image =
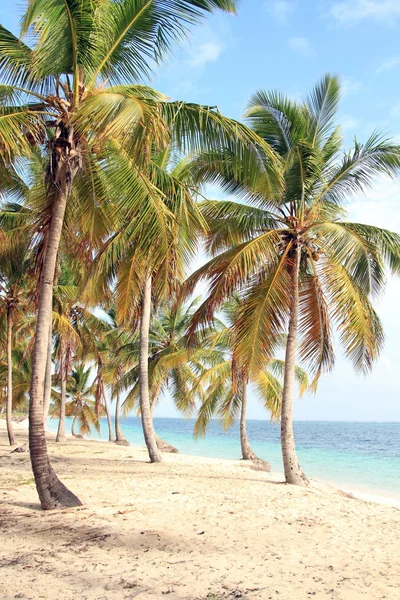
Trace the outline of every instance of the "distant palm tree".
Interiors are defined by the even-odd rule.
[[[198,375],[203,353],[208,353],[201,345],[190,348],[188,341],[187,331],[198,300],[191,303],[185,304],[174,302],[164,302],[151,318],[149,331],[148,366],[149,390],[152,420],[155,408],[165,393],[170,393],[178,411],[188,418],[196,408],[196,396],[198,388]],[[133,365],[120,380],[118,386],[122,391],[129,390],[122,407],[125,415],[135,409],[140,410],[140,387],[137,342],[133,342],[120,349],[117,360],[124,363],[129,360]],[[152,423],[157,446],[160,451],[176,453],[178,450],[160,437],[154,429],[154,423]]]
[[[32,298],[32,257],[28,240],[22,236],[17,237],[13,231],[3,230],[1,234],[2,238],[0,252],[0,313],[4,315],[6,323],[6,347],[7,381],[6,385],[7,393],[6,418],[9,444],[14,446],[16,442],[12,425],[13,393],[13,345],[15,341],[15,326],[24,314],[33,309]]]
[[[223,321],[219,321],[216,329],[205,343],[205,348],[202,353],[203,359],[203,364],[207,362],[207,348],[209,355],[208,368],[204,368],[198,379],[198,383],[201,387],[201,401],[194,430],[195,436],[204,436],[210,421],[216,414],[221,419],[224,429],[228,429],[236,419],[240,418],[240,441],[243,460],[257,461],[259,468],[269,471],[270,467],[268,462],[259,458],[251,448],[247,433],[246,416],[248,396],[248,385],[252,384],[256,397],[271,416],[271,420],[279,420],[281,415],[281,408],[285,362],[276,358],[270,359],[260,369],[253,373],[251,378],[234,362],[235,344],[235,320],[240,309],[240,300],[239,296],[235,296],[225,304],[223,312]],[[294,374],[302,394],[309,386],[307,373],[297,365]]]
[[[112,305],[107,311],[107,316],[110,322],[108,330],[102,337],[101,342],[101,352],[104,357],[104,364],[101,369],[99,374],[111,392],[112,396],[115,400],[115,417],[114,421],[115,429],[115,440],[117,444],[124,445],[130,445],[123,433],[121,426],[121,387],[120,382],[126,372],[129,368],[133,358],[120,350],[124,348],[134,340],[137,349],[138,336],[126,328],[119,326],[116,313],[115,306]],[[137,362],[137,351],[136,349],[134,361]]]
[[[392,176],[400,171],[400,148],[374,133],[364,145],[356,141],[352,151],[341,155],[342,137],[334,122],[338,104],[340,89],[338,78],[327,75],[315,88],[305,103],[297,103],[278,93],[261,91],[254,95],[246,115],[252,127],[282,158],[285,186],[280,194],[270,195],[263,192],[264,174],[252,180],[233,173],[234,158],[216,153],[198,161],[198,178],[220,182],[227,189],[241,194],[247,203],[209,201],[203,204],[203,211],[211,229],[207,246],[215,253],[223,251],[201,268],[189,281],[189,290],[201,277],[212,281],[210,294],[198,311],[194,322],[207,321],[216,309],[236,290],[241,290],[241,306],[235,326],[236,347],[233,360],[251,375],[272,357],[284,329],[288,331],[286,346],[281,422],[281,442],[286,482],[306,486],[308,481],[301,468],[295,450],[292,417],[296,352],[316,379],[333,366],[332,327],[336,326],[345,353],[357,371],[369,371],[384,341],[382,327],[370,299],[384,289],[386,264],[397,275],[400,271],[400,235],[374,226],[346,221],[345,203],[352,195],[363,192],[379,174]]]
[[[13,370],[13,410],[27,410],[28,404],[31,370],[31,359],[29,350],[30,344],[24,335],[24,341],[20,340],[17,345],[13,350],[12,354]],[[7,364],[2,362],[0,365],[0,379],[6,382],[8,368]],[[7,388],[1,388],[0,397],[0,407],[7,406]]]
[[[60,267],[60,272],[57,283],[54,287],[53,298],[53,309],[52,313],[53,331],[55,339],[55,357],[57,360],[57,381],[59,382],[61,393],[60,397],[59,424],[56,438],[56,442],[65,442],[66,438],[65,431],[65,425],[67,394],[67,383],[72,367],[76,350],[80,346],[81,342],[79,335],[74,324],[74,319],[75,305],[77,304],[80,294],[80,289],[77,283],[77,276],[70,261],[62,256]]]
[[[90,433],[92,425],[100,434],[100,423],[95,409],[95,405],[93,385],[89,383],[91,375],[91,367],[86,367],[82,364],[77,364],[74,367],[67,383],[67,392],[69,400],[66,405],[65,411],[67,417],[73,417],[71,432],[74,437],[79,437],[76,431],[76,423],[78,420],[79,426],[79,434],[82,436]],[[60,415],[61,396],[58,396],[51,412],[52,417]]]

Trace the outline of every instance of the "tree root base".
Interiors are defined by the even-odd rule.
[[[14,453],[20,453],[24,452],[29,451],[27,447],[27,443],[23,445],[18,447],[11,451]]]
[[[160,451],[166,453],[179,453],[179,450],[166,442],[162,441],[161,443],[157,441],[157,446]]]
[[[271,472],[271,466],[269,462],[256,456],[257,455],[252,455],[250,456],[242,459],[250,462],[250,468],[253,470],[260,471]]]
[[[161,438],[156,434],[155,435],[157,447],[161,452],[170,453],[179,453],[179,450]]]
[[[130,446],[130,443],[125,439],[116,439],[114,443],[121,446]]]
[[[302,473],[295,476],[290,476],[285,478],[286,482],[286,484],[299,486],[302,487],[306,487],[310,486],[310,482],[306,476]]]
[[[72,507],[82,506],[82,503],[77,496],[66,487],[58,478],[49,462],[48,465],[48,473],[43,477],[42,481],[36,479],[36,485],[43,510],[51,510],[65,508],[74,508]]]

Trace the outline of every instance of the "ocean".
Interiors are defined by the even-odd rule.
[[[299,459],[304,471],[309,477],[351,489],[376,495],[392,496],[400,499],[400,422],[324,422],[304,421],[294,423],[295,436]],[[168,442],[178,448],[182,453],[224,459],[241,459],[239,435],[239,425],[235,423],[229,431],[224,432],[217,421],[211,421],[206,437],[198,440],[193,439],[194,419],[156,418],[154,422],[157,433]],[[269,461],[274,472],[283,472],[280,450],[280,433],[279,424],[266,421],[248,420],[247,425],[249,439],[252,447],[258,456]],[[129,417],[121,422],[125,436],[132,444],[144,445],[140,419]],[[100,439],[108,439],[107,421],[101,418],[101,430]],[[52,431],[57,431],[57,421],[49,419],[47,427]],[[66,431],[70,429],[71,419],[67,419]],[[98,440],[98,436],[95,431],[91,437]]]

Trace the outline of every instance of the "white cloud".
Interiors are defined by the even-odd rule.
[[[301,55],[305,57],[309,57],[313,55],[313,51],[308,39],[303,37],[294,37],[289,39],[289,46],[291,50],[297,54]]]
[[[400,16],[400,4],[399,0],[349,0],[345,1],[337,2],[331,8],[331,15],[343,24],[353,24],[365,19],[371,18],[377,20],[389,20]]]
[[[280,23],[286,23],[290,14],[294,11],[294,7],[293,3],[287,1],[281,0],[267,0],[266,5],[267,11]]]
[[[341,79],[341,89],[342,97],[345,97],[351,94],[352,94],[356,93],[362,89],[362,85],[361,82],[351,79],[353,78],[347,78],[345,77]]]
[[[190,53],[188,60],[188,64],[193,67],[197,67],[200,68],[205,66],[209,62],[215,62],[219,57],[224,49],[224,46],[218,42],[214,41],[210,41],[208,42],[202,43],[193,47]]]
[[[375,183],[373,187],[367,190],[365,195],[353,200],[348,207],[349,216],[352,220],[368,224],[373,224],[377,226],[389,229],[400,233],[400,181],[397,179],[392,179],[386,176],[381,176]]]
[[[358,127],[359,129],[360,123],[361,122],[350,115],[344,115],[340,120],[341,129],[343,133],[345,133],[349,132],[353,134]]]
[[[376,69],[376,73],[379,74],[379,73],[391,71],[400,66],[400,57],[395,57],[388,60],[383,63]]]

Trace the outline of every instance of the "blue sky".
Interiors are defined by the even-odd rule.
[[[350,146],[355,134],[361,142],[377,127],[400,142],[400,48],[398,42],[400,22],[400,0],[242,0],[237,16],[219,14],[211,16],[206,23],[194,29],[187,43],[154,74],[152,85],[172,98],[216,105],[228,116],[240,118],[251,94],[260,88],[277,89],[295,98],[301,99],[326,72],[339,74],[342,82],[342,99],[339,115],[346,146]],[[335,371],[321,383],[316,397],[307,396],[296,403],[295,418],[326,420],[400,420],[400,310],[400,281],[390,281],[386,295],[376,306],[386,329],[386,344],[381,358],[369,378],[356,376],[339,355]],[[400,232],[400,181],[382,179],[363,197],[353,198],[348,206],[350,219],[367,222]],[[20,7],[8,1],[0,0],[0,22],[17,33]],[[176,416],[171,402],[166,398],[157,409],[157,416]],[[265,418],[263,411],[254,400],[249,407],[249,418]]]

